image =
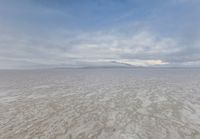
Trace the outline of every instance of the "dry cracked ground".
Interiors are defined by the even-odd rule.
[[[0,139],[200,139],[200,69],[122,69],[63,69],[41,70],[4,70],[0,71]]]

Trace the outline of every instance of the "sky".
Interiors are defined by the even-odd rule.
[[[72,67],[108,67],[128,66],[151,67],[200,67],[200,0],[0,0],[0,69],[18,69],[37,68]]]

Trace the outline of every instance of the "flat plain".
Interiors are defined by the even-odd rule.
[[[123,68],[116,68],[86,69],[66,69],[32,70],[0,70],[0,139],[200,139],[200,69],[183,69],[141,68]]]

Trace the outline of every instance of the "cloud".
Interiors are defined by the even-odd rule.
[[[145,66],[143,67],[152,66],[163,65],[170,64],[168,62],[164,62],[161,60],[141,60],[133,59],[135,60],[125,59],[120,59],[122,60],[117,60],[117,62],[126,64],[134,66]]]
[[[31,67],[38,66],[47,67],[51,66],[53,67],[60,66],[73,67],[105,65],[117,66],[127,64],[135,66],[153,66],[169,64],[173,59],[169,61],[168,57],[174,54],[179,53],[183,50],[178,46],[177,41],[172,38],[161,37],[147,30],[141,30],[131,34],[121,33],[117,31],[108,31],[86,32],[73,32],[74,36],[67,37],[69,32],[60,33],[60,31],[57,32],[57,34],[43,35],[45,34],[32,37],[32,36],[22,33],[9,31],[2,29],[0,30],[5,33],[0,35],[0,60],[6,68],[6,60],[9,68],[10,63],[18,63],[19,67]]]

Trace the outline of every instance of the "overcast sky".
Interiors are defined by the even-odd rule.
[[[200,66],[200,0],[0,0],[0,69],[30,68],[53,67],[68,67],[103,66],[126,66],[130,65],[137,66],[183,66],[190,67],[195,66]]]

